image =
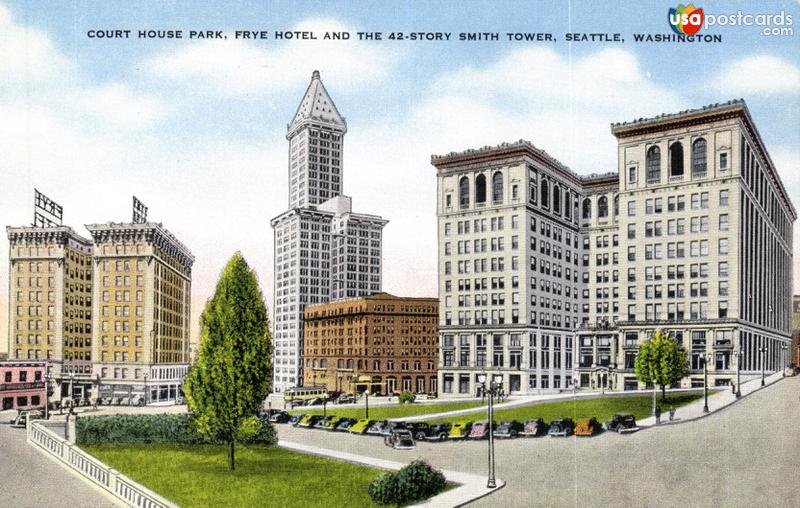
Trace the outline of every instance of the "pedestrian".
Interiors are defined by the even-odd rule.
[[[657,405],[655,411],[655,415],[656,425],[660,424],[660,419],[661,413],[660,406]]]
[[[674,407],[670,407],[669,412],[669,420],[670,422],[674,420],[675,413],[676,411]]]

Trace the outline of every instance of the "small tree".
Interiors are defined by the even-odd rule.
[[[198,429],[202,434],[222,440],[228,444],[230,470],[235,469],[235,441],[246,441],[259,431],[260,422],[254,417],[271,388],[271,344],[266,307],[256,276],[238,251],[228,262],[221,275],[213,297],[209,300],[201,317],[201,340],[198,356],[187,376],[184,387],[189,408],[195,415]]]
[[[661,330],[657,330],[648,341],[647,339],[642,345],[636,358],[634,369],[637,378],[642,382],[647,384],[651,383],[661,385],[662,393],[662,400],[664,400],[666,386],[671,385],[687,376],[689,372],[688,359],[683,347]]]

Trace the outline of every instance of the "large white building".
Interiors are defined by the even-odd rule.
[[[303,382],[303,312],[306,305],[324,303],[337,299],[358,297],[380,292],[382,280],[381,270],[382,230],[387,221],[378,216],[353,213],[351,197],[342,196],[343,164],[343,141],[347,126],[321,81],[319,71],[314,71],[310,84],[287,131],[289,146],[289,209],[271,221],[274,232],[275,260],[275,316],[273,330],[274,352],[274,390],[278,393]]]
[[[618,141],[618,172],[579,177],[525,142],[431,158],[438,171],[440,335],[440,389],[445,395],[475,393],[475,375],[483,370],[502,371],[510,393],[529,393],[567,388],[574,377],[581,388],[641,389],[632,369],[640,345],[657,329],[665,330],[684,347],[690,362],[690,374],[682,386],[702,386],[703,359],[708,359],[710,383],[720,386],[735,383],[738,351],[743,352],[741,370],[745,377],[781,369],[791,335],[792,225],[797,216],[743,100],[611,126]],[[487,188],[497,189],[489,201]]]

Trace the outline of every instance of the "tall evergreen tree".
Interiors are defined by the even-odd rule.
[[[199,431],[208,436],[223,440],[228,444],[230,470],[235,469],[235,442],[249,439],[259,428],[259,423],[255,416],[271,388],[271,341],[266,306],[255,274],[238,251],[228,262],[221,275],[213,297],[209,300],[201,317],[201,339],[199,353],[187,376],[184,387],[189,408],[195,415]]]
[[[686,353],[682,346],[659,329],[649,339],[644,341],[635,360],[634,371],[640,381],[647,384],[652,383],[660,385],[662,390],[662,400],[664,399],[666,386],[671,385],[689,375],[689,367]]]

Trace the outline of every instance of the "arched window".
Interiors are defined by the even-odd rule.
[[[347,368],[349,369],[353,369],[353,363],[354,365],[353,359],[348,359],[347,362]]]
[[[660,148],[657,146],[653,146],[647,151],[646,162],[647,183],[660,182]]]
[[[565,209],[564,207],[565,217],[568,219],[572,218],[571,217],[571,195],[569,190],[565,190],[564,197]]]
[[[359,359],[357,363],[357,367],[359,371],[362,370],[363,366],[362,360]]]
[[[326,359],[321,359],[319,362],[319,367],[321,368],[325,368],[327,367],[327,363]]]
[[[480,174],[476,177],[475,186],[476,197],[475,200],[476,204],[479,203],[486,203],[486,179],[484,174]]]
[[[337,368],[339,369],[343,369],[345,365],[343,359],[339,359],[337,362]]]
[[[465,176],[460,179],[459,184],[459,199],[461,208],[468,208],[470,200],[469,193],[469,183],[468,178]]]
[[[493,199],[494,203],[503,203],[503,178],[502,173],[498,171],[493,174]]]
[[[692,177],[702,177],[706,175],[707,169],[707,144],[705,138],[699,138],[692,144]]]
[[[561,194],[559,185],[553,185],[553,211],[557,214],[561,214]]]
[[[591,217],[591,201],[588,197],[583,200],[582,218],[585,219],[590,219]]]
[[[683,157],[683,148],[681,142],[675,142],[670,147],[670,176],[683,176],[684,172]]]
[[[598,218],[603,218],[608,217],[608,201],[606,196],[601,196],[598,201]]]
[[[541,202],[541,206],[545,208],[549,208],[549,193],[548,195],[549,188],[547,180],[542,180],[540,186]]]
[[[614,216],[617,217],[619,216],[619,195],[615,195],[614,200]]]

